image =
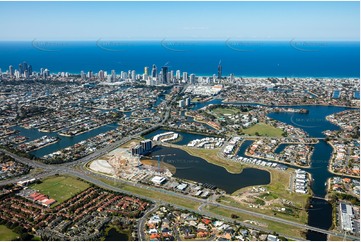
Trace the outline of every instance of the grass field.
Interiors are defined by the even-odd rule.
[[[230,197],[222,197],[220,201],[220,203],[225,205],[230,206],[241,208],[260,213],[267,215],[274,216],[285,219],[307,224],[307,213],[304,211],[300,212],[300,217],[296,217],[282,213],[278,212],[275,216],[274,213],[270,208],[272,208],[272,206],[267,209],[268,208],[263,209],[255,208],[251,208],[248,206],[242,203],[237,202],[237,201]],[[257,203],[256,201],[255,204]]]
[[[191,100],[192,103],[197,102],[198,102],[202,99],[198,97],[196,97]]]
[[[238,163],[234,162],[230,162],[224,159],[218,157],[218,155],[219,149],[203,149],[193,148],[184,146],[178,147],[191,155],[199,157],[203,159],[204,159],[210,163],[220,166],[224,167],[228,172],[236,174],[240,173],[243,170],[244,166]]]
[[[331,235],[328,235],[328,241],[343,241],[343,239],[342,238]]]
[[[120,148],[130,148],[138,144],[140,144],[138,143],[142,140],[140,139],[131,139],[131,140],[120,146]]]
[[[289,187],[290,179],[290,173],[294,171],[290,169],[286,171],[282,171],[273,169],[269,169],[271,176],[271,183],[264,186],[273,196],[265,198],[265,200],[272,200],[272,197],[277,198],[285,199],[293,202],[295,206],[299,209],[299,216],[298,218],[291,216],[279,213],[277,216],[296,221],[303,223],[307,223],[308,216],[306,210],[304,209],[308,201],[309,195],[300,194],[292,192],[292,193],[288,191]],[[274,213],[270,210],[259,210],[257,211],[268,215],[272,215]],[[251,188],[247,187],[239,190],[233,193],[232,195],[237,195],[242,192]],[[238,204],[235,200],[233,206],[236,206]]]
[[[294,193],[295,192],[290,192],[286,189],[289,189],[290,175],[290,173],[294,171],[289,169],[288,170],[288,171],[275,170],[271,172],[271,176],[272,182],[268,185],[265,186],[270,192],[276,194],[279,198],[283,198],[294,202],[296,206],[300,208],[304,208],[306,206],[309,196],[309,195]],[[304,212],[306,217],[307,216],[307,212]]]
[[[216,108],[212,110],[212,113],[216,114],[218,116],[222,116],[226,114],[230,115],[234,115],[235,114],[240,113],[240,110],[236,108],[228,107],[230,108]]]
[[[280,129],[267,124],[262,123],[258,123],[249,128],[243,130],[242,132],[243,132],[252,136],[255,136],[257,132],[260,136],[278,137],[282,137],[283,131]]]
[[[8,241],[15,240],[18,236],[18,234],[9,229],[4,225],[0,225],[0,241]]]
[[[72,197],[73,196],[86,189],[90,186],[89,184],[70,176],[53,176],[43,180],[41,184],[34,184],[29,187],[33,189],[39,190],[39,192],[49,196],[51,198],[55,199],[57,202],[51,206],[55,206]]]

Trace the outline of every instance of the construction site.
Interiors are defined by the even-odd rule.
[[[150,151],[153,147],[149,143],[150,140],[140,141],[136,140],[130,142],[126,145],[118,148],[99,158],[89,163],[88,168],[94,172],[105,174],[109,176],[147,185],[154,186],[202,198],[206,198],[216,193],[218,189],[214,187],[211,188],[206,186],[208,184],[203,184],[199,183],[172,177],[176,170],[174,166],[163,161],[164,158],[170,156],[174,156],[174,154],[157,155],[149,155]]]
[[[135,141],[127,145],[130,147],[120,147],[97,159],[89,163],[89,167],[92,171],[101,173],[115,177],[124,179],[136,182],[150,178],[156,175],[170,178],[172,175],[171,169],[175,173],[175,168],[162,162],[165,156],[170,156],[168,155],[149,156],[144,155],[152,149],[151,143],[145,143],[142,141],[140,146]]]

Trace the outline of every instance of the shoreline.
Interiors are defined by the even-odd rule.
[[[27,153],[31,153],[32,152],[46,147],[53,144],[57,143],[60,139],[58,137],[58,139],[52,142],[48,143],[44,145],[31,150],[32,151],[26,151]]]
[[[195,131],[186,130],[173,128],[171,127],[161,126],[163,127],[158,128],[157,130],[161,129],[166,130],[177,132],[182,132],[188,134],[188,133],[191,134],[201,135],[207,137],[220,137],[220,136],[215,134],[203,133]],[[144,135],[148,135],[148,134],[153,132],[156,130],[152,131]],[[143,134],[142,136],[144,136]]]
[[[64,134],[59,132],[58,134],[59,136],[68,137],[68,138],[77,136],[91,131],[105,126],[108,125],[113,124],[114,122],[112,123],[108,123],[101,125],[97,127],[92,128],[88,130],[77,133],[74,135]]]
[[[257,159],[265,160],[271,162],[281,163],[286,165],[295,166],[301,168],[311,168],[310,164],[309,164],[306,166],[301,166],[297,164],[293,164],[285,162],[279,161],[272,159],[264,158],[252,155],[248,155],[250,154],[246,151],[245,151],[244,155]]]
[[[350,175],[336,172],[332,169],[332,165],[333,161],[332,163],[334,156],[334,151],[336,150],[332,143],[330,141],[326,141],[332,148],[333,149],[331,158],[330,158],[328,166],[328,170],[331,174],[343,177],[345,177],[359,179],[360,179],[360,176],[358,176]]]
[[[214,125],[208,123],[208,122],[198,120],[195,116],[189,115],[188,112],[184,112],[186,113],[184,114],[186,117],[190,117],[194,119],[195,122],[202,123],[207,125],[216,130],[221,130],[217,127],[212,126]]]
[[[284,106],[286,107],[305,106],[317,106],[336,107],[341,107],[353,109],[358,109],[361,107],[359,106],[351,106],[339,105],[321,104],[279,104],[271,105],[257,102],[243,101],[224,101],[224,99],[223,98],[222,103],[227,104],[254,104],[269,107],[280,107]]]

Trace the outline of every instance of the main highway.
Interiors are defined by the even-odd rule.
[[[75,161],[62,164],[45,164],[39,161],[33,160],[19,156],[3,149],[0,150],[17,161],[35,168],[39,168],[39,172],[31,178],[42,178],[56,174],[60,174],[69,175],[80,178],[84,180],[106,189],[123,193],[149,200],[157,204],[162,203],[161,201],[138,194],[127,191],[118,186],[113,186],[108,183],[103,182],[102,180],[107,179],[110,181],[115,181],[115,178],[104,175],[91,172],[84,167],[86,163],[99,157],[111,151],[134,138],[145,133],[158,128],[169,118],[171,104],[175,101],[174,97],[167,107],[165,115],[162,122],[155,126],[136,134],[124,138],[119,141],[112,144],[85,157]],[[304,230],[309,230],[352,240],[359,240],[357,236],[348,235],[315,227],[291,221],[274,216],[267,215],[260,213],[222,204],[215,201],[211,201],[155,187],[138,184],[124,180],[116,179],[117,183],[138,187],[138,188],[152,190],[177,197],[202,204],[195,212],[229,221],[233,221],[235,220],[206,211],[202,211],[204,206],[213,206],[252,216],[292,226]],[[26,179],[29,175],[11,179],[0,182],[0,185],[11,184]],[[264,228],[255,226],[248,224],[243,224],[249,227],[254,227],[258,229],[265,230]],[[188,208],[184,207],[171,204],[182,209],[191,210]],[[301,238],[293,238],[297,240]]]

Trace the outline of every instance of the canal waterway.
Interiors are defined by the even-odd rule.
[[[308,133],[310,137],[320,138],[324,138],[325,136],[322,132],[326,130],[339,130],[339,126],[336,125],[326,120],[326,116],[336,113],[351,109],[346,107],[327,106],[315,105],[302,105],[300,106],[289,106],[290,108],[301,109],[306,109],[310,112],[306,113],[297,113],[283,112],[279,112],[269,113],[268,117],[291,125],[304,130]],[[280,107],[286,107],[284,106],[277,106]]]
[[[19,131],[19,135],[25,136],[29,138],[28,141],[34,140],[39,138],[45,135],[53,137],[60,137],[59,141],[55,143],[40,149],[31,152],[29,153],[37,157],[41,157],[45,155],[49,154],[73,145],[82,141],[93,137],[97,135],[114,129],[119,126],[115,123],[105,125],[87,132],[74,136],[69,137],[65,136],[61,136],[54,132],[41,132],[36,129],[26,129],[19,126],[14,127],[15,130]]]
[[[275,149],[274,153],[279,154],[286,148],[286,146],[290,145],[288,144],[281,144]]]
[[[99,134],[104,133],[116,129],[119,125],[116,123],[111,123],[78,135],[69,137],[65,136],[61,136],[56,132],[41,132],[36,129],[26,129],[19,126],[12,127],[13,129],[19,131],[18,135],[24,136],[28,138],[27,142],[34,140],[46,135],[53,137],[58,137],[59,141],[55,143],[40,149],[31,152],[29,153],[39,158],[57,151],[74,145],[82,141],[86,140],[95,136]],[[165,95],[171,91],[171,88],[166,88],[164,92],[160,95],[158,97],[154,105],[156,107],[165,99]],[[122,86],[117,89],[111,92],[112,93],[128,89],[130,87],[124,87]],[[127,118],[130,116],[132,112],[123,112]],[[155,109],[153,108],[149,110],[155,111]],[[97,100],[102,97],[98,97]]]
[[[314,197],[310,199],[310,207],[308,211],[309,218],[308,223],[309,225],[324,229],[330,228],[332,224],[332,206],[324,198],[327,193],[326,188],[327,179],[333,176],[328,170],[328,166],[332,153],[332,147],[324,140],[325,136],[322,132],[326,130],[340,130],[339,126],[333,124],[326,120],[326,116],[350,109],[346,107],[325,106],[317,105],[302,105],[298,106],[286,106],[297,109],[307,109],[309,113],[292,113],[286,112],[270,113],[268,117],[302,129],[308,133],[310,137],[320,138],[319,143],[314,145],[314,150],[311,159],[311,168],[303,168],[312,175],[311,187]],[[327,236],[321,233],[308,231],[306,238],[310,240],[327,240]],[[202,103],[198,103],[191,109],[196,110],[202,108],[210,104],[221,104],[221,99],[216,99],[211,101]],[[193,180],[197,180],[199,175],[187,172],[184,175],[180,170],[177,177]],[[239,150],[238,155],[245,156],[244,151],[254,142],[249,140],[243,143]],[[189,134],[182,133],[183,139],[181,144],[187,144],[190,140],[200,138]],[[214,180],[219,174],[212,177],[213,184],[221,188],[224,184],[223,179],[219,180]],[[276,150],[280,153],[286,145],[283,145]],[[243,174],[247,181],[249,177]],[[234,188],[230,190],[224,189],[228,192],[234,190]],[[258,178],[254,175],[251,180]],[[237,103],[237,105],[247,105],[241,103]],[[149,134],[149,139],[154,134]],[[291,167],[297,169],[299,168],[288,165]],[[194,157],[189,157],[189,159],[194,159]],[[229,186],[234,187],[231,183]]]
[[[219,188],[224,190],[229,194],[234,192],[243,187],[261,185],[265,185],[270,183],[270,173],[267,171],[258,169],[250,168],[243,169],[242,173],[236,174],[229,173],[225,168],[212,164],[201,158],[190,155],[186,152],[180,149],[161,146],[156,148],[152,153],[151,156],[170,154],[174,154],[174,156],[164,157],[163,161],[176,167],[176,172],[173,177],[190,180],[201,183],[206,183],[211,184]],[[187,134],[191,136],[193,134]]]
[[[326,141],[322,139],[318,144],[314,145],[314,150],[311,159],[311,167],[305,170],[311,174],[312,178],[311,188],[314,196],[319,198],[310,198],[310,206],[308,210],[308,225],[324,229],[329,229],[332,225],[332,205],[323,198],[327,195],[326,186],[327,180],[333,176],[328,170],[329,161],[332,155],[333,149]],[[351,109],[345,107],[323,106],[296,106],[292,108],[303,108],[308,110],[309,112],[304,114],[298,113],[272,113],[268,115],[269,117],[305,130],[311,137],[322,138],[326,136],[322,133],[326,130],[340,130],[339,126],[334,125],[326,120],[326,116],[346,110]],[[308,231],[306,237],[309,240],[313,240],[326,241],[328,237],[324,234],[312,231]]]

